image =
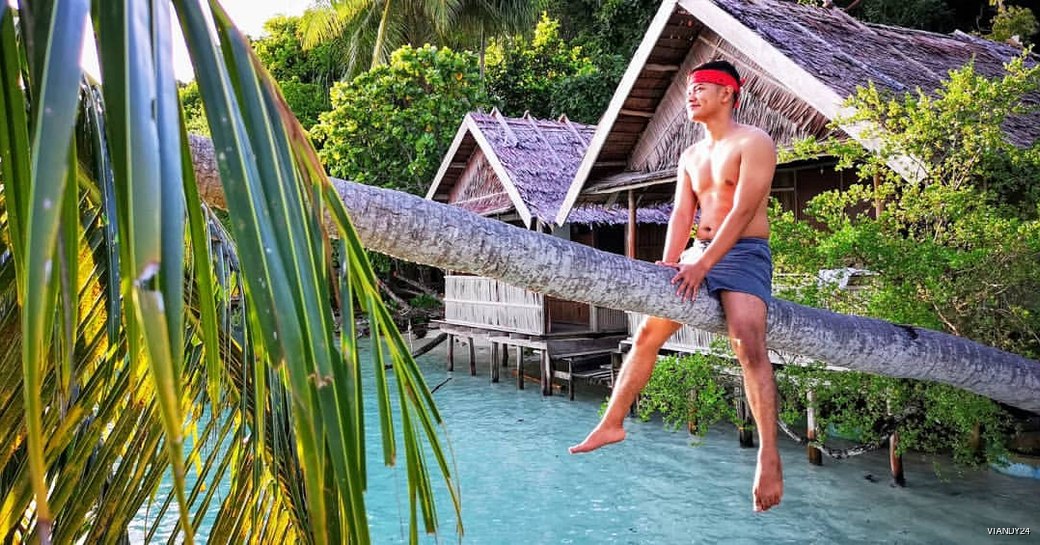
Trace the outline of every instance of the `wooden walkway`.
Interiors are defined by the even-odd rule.
[[[490,344],[489,376],[492,383],[500,382],[500,370],[509,366],[509,352],[515,351],[517,387],[524,390],[523,364],[525,351],[535,353],[539,360],[539,382],[543,395],[552,395],[553,378],[566,383],[570,399],[574,399],[574,384],[576,380],[605,384],[609,387],[613,384],[614,371],[620,364],[619,344],[626,337],[620,334],[596,335],[586,331],[562,331],[541,335],[534,335],[500,332],[441,321],[434,321],[441,332],[448,335],[448,371],[454,371],[456,341],[468,346],[468,359],[470,374],[475,375],[477,366],[474,342],[482,339]]]

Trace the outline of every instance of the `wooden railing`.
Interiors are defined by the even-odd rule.
[[[532,335],[544,335],[552,333],[580,333],[623,332],[627,330],[625,312],[586,304],[556,299],[493,279],[479,276],[445,275],[445,321],[458,325]]]
[[[450,323],[526,334],[539,335],[545,334],[546,328],[544,295],[493,279],[477,276],[445,275],[445,320]]]

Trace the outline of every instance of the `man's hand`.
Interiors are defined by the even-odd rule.
[[[675,269],[678,271],[671,281],[673,285],[678,284],[676,295],[681,297],[684,302],[688,300],[695,300],[700,287],[706,276],[708,269],[698,260],[691,263],[667,263],[659,261],[656,264],[667,266]]]

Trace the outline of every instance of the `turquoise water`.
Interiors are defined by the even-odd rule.
[[[500,384],[488,384],[486,354],[479,367],[482,374],[473,378],[457,363],[458,373],[445,372],[443,357],[434,354],[420,359],[431,386],[452,378],[435,394],[455,456],[461,484],[465,533],[462,543],[502,545],[525,544],[838,543],[1040,543],[1040,481],[1015,478],[984,470],[958,474],[948,468],[944,481],[935,475],[932,460],[911,454],[903,457],[909,486],[903,489],[888,486],[887,453],[873,453],[841,462],[826,459],[823,468],[808,465],[803,447],[782,439],[781,451],[785,467],[785,495],[782,505],[767,513],[752,513],[750,492],[755,460],[755,450],[739,448],[735,430],[723,426],[711,431],[695,448],[686,432],[669,432],[658,422],[629,422],[627,441],[581,457],[567,454],[567,447],[580,440],[596,421],[601,396],[587,387],[573,403],[563,396],[543,397],[534,385],[521,392],[505,372]],[[370,489],[367,499],[374,544],[407,543],[407,497],[404,471],[382,468],[376,442],[370,454]],[[443,533],[422,539],[425,544],[458,542],[447,496],[439,505]],[[987,527],[1030,527],[1028,536],[988,536]],[[166,532],[176,522],[170,516]]]

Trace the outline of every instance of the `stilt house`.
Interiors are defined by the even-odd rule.
[[[559,225],[569,221],[573,210],[591,203],[624,202],[649,206],[673,199],[676,166],[682,150],[702,138],[702,127],[687,120],[685,88],[688,70],[709,60],[724,59],[734,63],[745,82],[736,119],[766,129],[780,148],[787,148],[804,137],[856,139],[870,147],[854,127],[830,128],[830,122],[841,112],[844,99],[871,82],[881,88],[899,93],[937,89],[949,71],[973,61],[978,72],[995,77],[1003,72],[1003,64],[1021,53],[1018,49],[959,32],[948,35],[862,23],[838,9],[813,8],[791,1],[768,0],[664,0],[600,121],[555,220]],[[771,192],[785,208],[801,214],[808,200],[826,190],[843,189],[855,181],[852,175],[834,170],[834,160],[824,159],[778,165]],[[1006,130],[1015,143],[1028,146],[1040,136],[1040,112],[1009,120]],[[703,350],[711,336],[685,327],[665,346],[683,350]],[[628,238],[639,239],[637,224],[628,224]],[[664,249],[660,246],[641,250],[658,257]],[[642,317],[630,316],[630,332]]]
[[[650,258],[663,239],[671,204],[662,202],[649,207],[630,208],[626,203],[609,202],[582,204],[571,208],[567,222],[553,223],[596,127],[572,122],[563,116],[558,121],[506,117],[496,110],[489,114],[474,112],[465,116],[425,198],[450,204],[527,229],[534,229],[610,252]],[[547,391],[553,362],[562,357],[570,364],[579,356],[607,355],[626,334],[627,325],[625,312],[547,296],[490,278],[447,272],[445,276],[445,318],[441,328],[454,338],[490,337],[494,351],[499,348],[532,349],[541,353],[543,391]],[[625,239],[626,224],[639,224],[644,235],[640,241]],[[492,377],[497,379],[497,366],[492,365]],[[564,379],[570,379],[570,365]]]

